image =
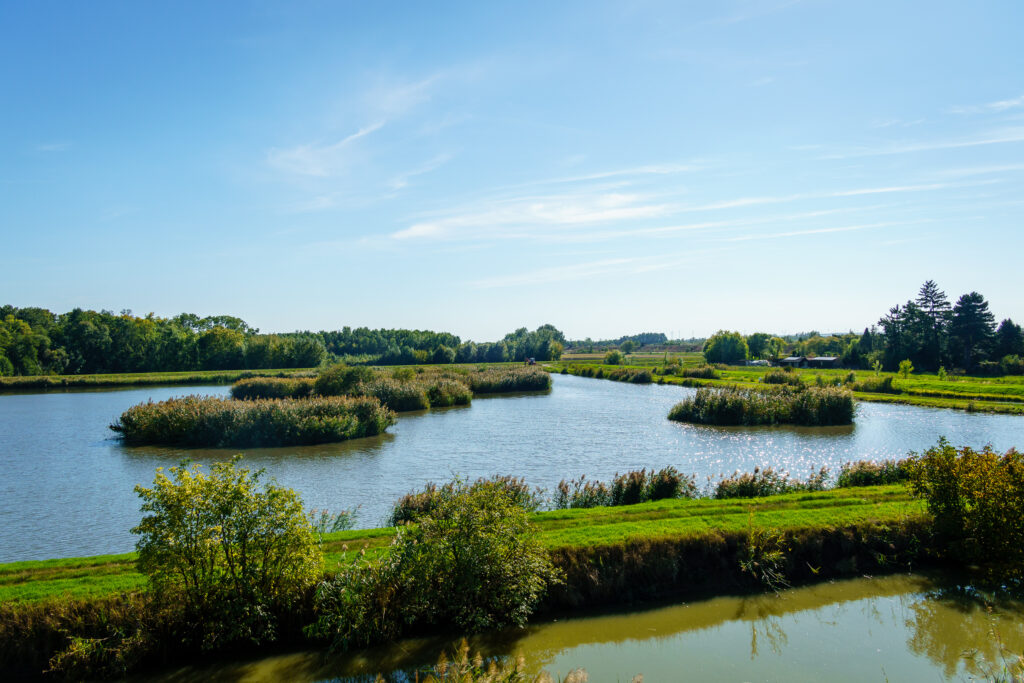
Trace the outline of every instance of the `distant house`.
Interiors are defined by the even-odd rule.
[[[799,367],[807,367],[807,357],[801,356],[793,356],[784,358],[778,361],[780,366]]]
[[[832,356],[809,357],[805,356],[794,356],[780,359],[777,364],[784,366],[807,368],[837,368],[841,367],[841,358]]]
[[[746,366],[768,366],[771,364],[766,360],[758,359],[756,360],[750,360],[746,361]]]

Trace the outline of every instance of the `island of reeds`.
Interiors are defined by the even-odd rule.
[[[240,380],[231,387],[231,399],[192,396],[136,405],[126,411],[109,427],[131,445],[154,444],[214,448],[305,445],[334,442],[379,434],[395,422],[394,413],[470,404],[473,395],[548,390],[551,376],[535,366],[510,366],[449,369],[403,367],[389,370],[339,364],[327,368],[315,377],[253,377]]]
[[[772,390],[733,388],[713,389],[699,388],[695,395],[675,405],[668,414],[669,420],[698,424],[725,426],[792,425],[815,426],[846,425],[853,423],[855,408],[852,392],[836,387],[802,387],[795,389],[782,385]]]

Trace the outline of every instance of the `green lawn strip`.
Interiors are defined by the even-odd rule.
[[[548,548],[615,545],[639,539],[644,540],[691,537],[712,533],[743,531],[751,525],[777,528],[783,530],[845,526],[873,521],[889,522],[923,514],[924,504],[911,498],[904,486],[886,486],[840,489],[822,492],[790,494],[756,499],[698,500],[666,500],[630,506],[550,511],[534,514],[544,545]],[[0,565],[0,600],[35,601],[57,596],[90,597],[137,590],[144,584],[144,579],[134,568],[134,553],[118,555],[22,562]],[[394,533],[392,527],[341,532],[326,535],[324,541],[326,571],[336,571],[342,563],[351,562],[365,554],[370,557],[378,555],[389,545]]]
[[[315,372],[314,368],[296,369],[268,369],[244,370],[163,372],[79,375],[56,375],[0,377],[0,391],[43,388],[75,388],[160,385],[199,384],[209,383],[220,384],[232,383],[244,377],[267,376],[281,377]]]

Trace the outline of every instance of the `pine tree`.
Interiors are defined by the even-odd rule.
[[[919,365],[925,369],[934,370],[942,364],[942,358],[944,351],[944,343],[951,316],[951,307],[947,297],[934,281],[928,280],[922,285],[915,303],[920,313],[919,317],[921,325],[920,334],[922,342],[919,357]]]
[[[1001,359],[1008,355],[1024,356],[1024,330],[1010,319],[1004,319],[1000,324],[996,332],[994,359]]]
[[[985,359],[991,347],[994,336],[995,321],[987,302],[982,295],[975,291],[960,297],[953,309],[949,330],[951,341],[958,351],[965,369],[970,369],[978,362]]]

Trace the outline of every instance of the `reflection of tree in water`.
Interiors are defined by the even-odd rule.
[[[987,675],[1000,670],[1004,663],[1020,654],[1024,648],[1024,606],[1020,601],[1001,596],[983,594],[969,587],[956,586],[929,592],[909,606],[908,627],[912,632],[907,645],[914,654],[924,655],[941,667],[947,679],[953,677],[961,665],[971,676]]]
[[[759,633],[767,642],[772,653],[781,656],[783,647],[788,644],[788,637],[783,628],[781,619],[777,617],[769,617],[751,623],[751,660],[755,660],[759,653]]]

